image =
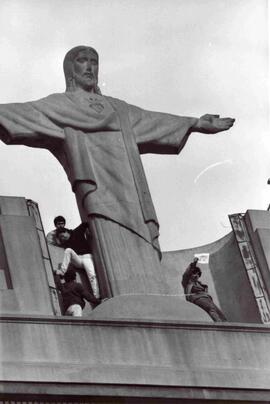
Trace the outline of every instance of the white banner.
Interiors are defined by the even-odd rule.
[[[199,254],[194,254],[194,258],[198,258],[199,259],[198,263],[201,264],[208,264],[209,262],[209,258],[210,254],[208,253],[197,253]]]

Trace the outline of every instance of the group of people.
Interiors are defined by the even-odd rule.
[[[64,248],[64,254],[62,262],[55,271],[55,274],[64,279],[65,283],[63,285],[56,276],[57,286],[61,292],[63,300],[64,311],[65,315],[78,316],[82,316],[82,311],[85,305],[85,299],[89,302],[92,308],[96,307],[101,301],[98,283],[96,275],[92,256],[91,237],[87,223],[81,223],[79,226],[72,230],[66,228],[66,219],[62,216],[57,216],[54,220],[55,229],[47,234],[47,243]],[[92,288],[88,291],[83,288],[82,284],[76,281],[76,272],[73,267],[84,269]]]
[[[64,216],[58,216],[54,219],[55,229],[47,234],[47,242],[54,245],[65,249],[62,263],[58,266],[60,267],[54,273],[65,279],[65,283],[57,282],[62,295],[65,315],[78,316],[82,316],[82,311],[85,305],[85,299],[89,302],[92,308],[96,307],[101,302],[99,288],[96,275],[92,256],[91,241],[91,236],[87,223],[81,223],[79,226],[72,230],[65,228],[66,222]],[[222,311],[216,306],[208,292],[208,286],[199,280],[202,274],[201,269],[197,266],[198,258],[194,258],[184,273],[182,279],[182,284],[185,294],[186,300],[198,306],[208,313],[214,322],[223,322],[227,320]],[[91,287],[91,291],[86,291],[83,287],[81,283],[76,282],[76,272],[73,267],[84,269],[88,277]]]

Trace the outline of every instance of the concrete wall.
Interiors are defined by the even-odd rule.
[[[270,392],[270,329],[264,326],[249,326],[242,324],[193,324],[189,322],[112,320],[101,321],[61,318],[15,318],[10,316],[1,319],[1,340],[0,353],[2,364],[0,371],[0,388],[5,394],[13,383],[26,383],[34,389],[36,385],[46,384],[48,394],[51,385],[60,385],[59,394],[70,392],[89,394],[93,385],[102,387],[100,394],[105,396],[108,386],[120,386],[130,388],[130,396],[136,395],[132,388],[151,388],[152,396],[164,395],[164,390],[161,394],[158,389],[176,390],[187,389],[186,398],[194,398],[199,391],[203,398],[207,398],[208,390],[218,389],[220,394],[215,398],[226,397],[226,391],[236,390],[242,393],[242,397],[252,397],[253,391]]]
[[[12,288],[0,291],[1,305],[1,313],[53,314],[48,285],[41,256],[39,242],[32,217],[16,216],[7,215],[9,216],[0,216],[0,230],[8,266],[7,270],[11,278]]]
[[[245,216],[245,220],[253,246],[255,255],[261,270],[261,274],[265,283],[269,299],[270,299],[270,239],[270,211],[248,210]]]
[[[255,252],[256,256],[261,272],[269,298],[270,298],[270,242],[270,229],[260,228],[255,231],[253,240],[255,248]]]
[[[237,244],[232,233],[231,236],[226,244],[223,248],[211,255],[210,260],[210,268],[213,279],[220,304],[226,314],[227,318],[232,322],[261,323],[261,319],[253,292],[249,281],[248,276],[242,261]]]
[[[2,276],[6,282],[1,284],[0,295],[0,313],[35,314],[51,315],[55,313],[50,292],[48,279],[46,273],[40,241],[33,216],[29,216],[27,205],[25,198],[0,197],[0,259]]]

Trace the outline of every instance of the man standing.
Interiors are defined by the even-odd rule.
[[[76,197],[82,221],[88,221],[93,237],[94,255],[104,296],[110,296],[125,293],[167,293],[166,284],[160,262],[161,254],[158,241],[159,227],[139,153],[177,154],[181,151],[192,132],[213,134],[229,129],[235,121],[230,118],[221,118],[216,115],[204,115],[200,118],[181,117],[157,112],[147,111],[114,98],[101,95],[98,85],[98,55],[95,49],[87,46],[78,46],[69,51],[64,60],[64,69],[67,89],[65,93],[51,95],[38,101],[4,105],[0,105],[0,137],[6,144],[22,144],[33,147],[46,148],[57,158],[66,172]]]

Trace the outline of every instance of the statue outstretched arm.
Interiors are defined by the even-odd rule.
[[[63,137],[63,132],[62,128],[56,125],[47,115],[47,114],[37,108],[38,102],[27,102],[25,103],[20,103],[0,104],[0,138],[4,143],[13,145],[20,144],[35,147],[41,147],[48,148],[49,144],[56,142]]]
[[[221,118],[217,115],[206,114],[199,118],[187,117],[182,117],[164,113],[148,111],[142,109],[131,105],[129,105],[129,117],[133,130],[135,134],[140,153],[176,154],[180,152],[187,141],[190,134],[194,132],[213,134],[230,129],[234,123],[234,119],[230,118]]]

